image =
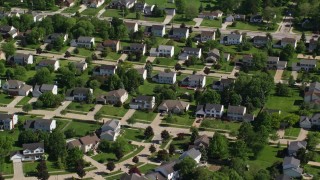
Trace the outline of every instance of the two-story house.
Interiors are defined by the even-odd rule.
[[[212,87],[214,90],[218,90],[220,91],[224,90],[224,89],[229,87],[230,85],[235,83],[235,79],[233,78],[220,78],[220,80],[215,82],[216,83],[213,83]]]
[[[116,141],[117,137],[120,135],[121,125],[121,124],[119,120],[113,120],[115,119],[111,120],[110,120],[103,124],[103,127],[102,125],[101,130],[100,139],[104,139],[110,141]]]
[[[93,71],[93,75],[104,76],[110,76],[115,74],[116,73],[117,65],[99,65],[101,66],[96,66]]]
[[[10,158],[13,162],[30,161],[35,161],[39,160],[44,156],[45,152],[44,147],[44,143],[42,142],[38,142],[40,143],[32,143],[24,144],[22,145],[23,149],[22,151],[15,152]]]
[[[52,119],[38,119],[34,120],[26,120],[24,124],[24,129],[28,130],[29,129],[36,131],[42,131],[49,132],[51,133],[55,128],[56,130],[56,120]]]
[[[159,45],[159,47],[157,48],[151,48],[150,51],[150,56],[157,57],[173,57],[174,55],[174,46],[164,45]]]
[[[218,62],[220,60],[229,61],[230,59],[230,54],[228,53],[221,53],[220,50],[219,50],[215,48],[216,49],[210,50],[207,54],[207,58],[205,59],[207,63],[214,63],[214,64]]]
[[[165,27],[164,25],[152,25],[151,31],[153,35],[158,37],[162,37],[166,34]]]
[[[227,35],[222,35],[220,39],[220,44],[231,45],[237,45],[242,43],[242,40],[243,38],[241,34],[232,33]]]
[[[242,106],[233,106],[229,105],[228,108],[227,113],[227,117],[229,120],[233,120],[242,121],[246,113],[246,107]]]
[[[215,31],[201,31],[200,38],[199,40],[202,42],[205,42],[211,40],[215,40]]]
[[[193,74],[195,75],[190,75],[186,77],[181,81],[181,85],[183,86],[192,87],[192,88],[196,87],[200,88],[204,88],[206,84],[206,76],[202,75]]]
[[[183,38],[187,39],[189,36],[189,29],[187,28],[173,28],[172,32],[170,33],[169,37],[174,39],[178,39],[178,40]]]
[[[189,145],[189,148],[187,149],[191,149],[194,148],[198,150],[200,150],[202,147],[206,149],[207,148],[209,147],[210,142],[210,138],[205,134],[197,137],[196,138],[193,143],[193,145]]]
[[[124,89],[117,89],[119,90],[114,90],[107,93],[107,95],[102,95],[96,98],[96,102],[99,103],[103,104],[107,104],[107,103],[115,105],[118,104],[123,104],[128,98],[128,92]]]
[[[252,15],[250,18],[250,22],[253,23],[259,23],[263,22],[263,16],[261,15]]]
[[[89,96],[93,94],[93,89],[80,87],[75,87],[75,88],[67,90],[65,97],[66,100],[71,101],[85,101],[88,97]]]
[[[312,104],[320,104],[320,83],[318,82],[313,82],[312,84],[311,82],[309,88],[305,91],[304,98],[304,102]]]
[[[197,58],[201,58],[202,54],[202,49],[200,48],[194,48],[188,47],[184,47],[178,58],[180,60],[187,60],[192,56],[193,56]]]
[[[223,114],[224,109],[224,105],[216,104],[206,104],[204,105],[198,105],[196,109],[196,116],[201,117],[208,117],[221,118]]]
[[[264,36],[254,36],[253,39],[253,43],[254,45],[259,47],[267,45],[268,41],[269,41],[268,37]]]
[[[134,7],[135,3],[137,3],[137,0],[113,0],[109,3],[109,7],[112,8],[117,9],[121,9],[125,8],[130,9]]]
[[[9,57],[7,60],[8,63],[22,65],[33,64],[33,56],[32,54],[28,54],[18,53],[14,55]]]
[[[177,114],[188,111],[190,104],[187,102],[182,101],[178,100],[164,100],[158,107],[158,111],[161,112],[171,112]]]
[[[311,53],[316,49],[318,41],[317,39],[311,38],[309,42],[308,51]]]
[[[26,96],[30,94],[33,90],[32,86],[25,84],[26,83],[21,81],[15,80],[7,80],[2,86],[3,91],[7,93],[12,96]]]
[[[141,109],[152,110],[154,108],[155,104],[155,98],[154,96],[150,96],[140,95],[141,96],[137,96],[137,97],[132,99],[131,103],[129,105],[131,109]]]
[[[143,55],[145,55],[146,51],[146,44],[145,44],[134,43],[130,44],[130,52],[135,53],[139,52],[140,53]]]
[[[52,43],[58,39],[58,38],[62,37],[64,43],[65,42],[66,42],[68,38],[68,34],[58,33],[54,33],[49,35],[45,38],[44,42],[47,43]]]
[[[174,72],[159,72],[158,74],[152,77],[152,80],[158,83],[165,84],[174,84],[176,81],[176,73]]]
[[[313,127],[314,126],[319,127],[320,125],[320,113],[316,113],[314,114],[310,117],[306,116],[301,116],[300,119],[299,123],[301,128],[309,129]]]
[[[59,60],[43,60],[39,62],[36,68],[39,69],[43,67],[45,67],[49,68],[49,67],[53,68],[54,71],[57,71],[60,67],[60,65]]]
[[[50,92],[55,95],[59,94],[58,93],[58,87],[57,85],[47,84],[43,84],[41,85],[35,85],[35,86],[32,93],[33,95],[33,97],[38,97],[42,95],[42,94],[46,92]]]
[[[114,52],[118,52],[120,49],[120,41],[116,40],[106,40],[97,46],[97,50],[103,51],[104,50],[106,49],[104,48],[109,48]]]
[[[201,155],[201,154],[200,150],[194,149],[196,148],[192,148],[188,150],[183,153],[179,158],[181,160],[187,157],[188,157],[194,160],[197,164],[200,163]]]
[[[15,27],[7,25],[1,25],[0,28],[0,34],[1,34],[3,38],[10,38],[8,37],[14,38],[18,35],[18,31]]]
[[[249,67],[253,65],[253,55],[251,54],[247,54],[249,55],[243,55],[242,61],[243,65]]]
[[[67,145],[68,149],[77,148],[79,148],[84,153],[86,153],[90,151],[95,151],[97,149],[100,142],[100,140],[95,134],[93,135],[88,135],[68,142]]]
[[[297,44],[297,40],[294,38],[290,38],[284,37],[286,38],[282,38],[281,43],[281,47],[283,48],[288,45],[290,45],[288,44],[292,45],[292,47],[296,48]]]
[[[81,62],[73,62],[73,63],[75,67],[79,72],[83,72],[84,71],[88,68],[88,64],[84,61],[79,61]]]
[[[97,8],[104,4],[105,0],[82,0],[82,3],[87,5],[88,7],[93,8]]]
[[[162,164],[156,168],[155,169],[154,171],[146,174],[147,179],[154,180],[159,180],[157,179],[166,180],[177,180],[179,176],[178,170],[177,172],[174,168],[174,167],[177,163],[177,161],[170,161],[172,162],[167,162]]]
[[[291,177],[292,178],[298,178],[302,176],[303,170],[304,169],[300,168],[300,160],[293,157],[288,157],[288,156],[284,158],[282,166],[283,166],[283,174],[284,174]]]
[[[147,76],[147,70],[144,68],[140,68],[138,69],[137,70],[138,74],[144,79],[142,80],[146,80]]]
[[[79,39],[75,39],[71,40],[70,45],[70,46],[75,47],[91,48],[92,47],[95,45],[95,38],[93,37],[81,36],[79,37],[77,38]]]
[[[296,156],[298,151],[300,150],[298,149],[306,149],[307,145],[307,142],[305,141],[291,141],[288,146],[287,148],[288,152],[288,155],[291,156]]]
[[[18,115],[14,114],[4,113],[0,113],[0,130],[12,130],[14,127],[18,122]]]
[[[292,70],[297,71],[309,71],[315,69],[317,66],[317,60],[311,59],[302,59],[297,63],[292,63]]]
[[[128,32],[137,32],[139,30],[138,25],[138,23],[134,22],[124,22],[124,24],[126,27]]]
[[[286,68],[287,66],[287,61],[281,61],[280,62],[279,57],[269,56],[267,60],[267,68],[269,69],[273,69],[282,70]]]

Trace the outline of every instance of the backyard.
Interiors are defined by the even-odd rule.
[[[164,118],[163,123],[170,124],[168,125],[173,124],[185,126],[191,126],[193,123],[195,119],[194,117],[189,116],[189,114],[187,113],[183,115],[172,115],[172,121],[168,121],[166,116],[166,118]]]

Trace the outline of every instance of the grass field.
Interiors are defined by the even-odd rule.
[[[214,27],[220,28],[222,25],[222,21],[221,19],[217,20],[215,20],[203,19],[202,24],[201,22],[201,26]]]
[[[310,174],[314,175],[314,179],[318,179],[320,175],[320,167],[313,166],[309,165],[306,165],[302,168],[304,168],[304,172]]]
[[[285,129],[285,133],[284,136],[286,137],[287,136],[294,137],[298,137],[301,129],[300,128],[290,127]]]
[[[66,9],[61,12],[63,13],[76,13],[80,8],[80,6],[78,6],[74,5],[74,6],[67,8]]]
[[[235,29],[244,30],[259,31],[274,31],[278,28],[276,26],[274,30],[268,30],[266,29],[266,25],[265,24],[261,24],[257,23],[256,24],[252,23],[250,23],[238,21],[235,27],[229,26],[228,25],[227,29]]]
[[[188,20],[186,19],[181,15],[175,15],[175,17],[173,19],[173,23],[176,24],[180,24],[184,23],[184,24],[193,26],[197,23],[196,22],[192,20]]]
[[[195,119],[193,118],[195,117],[190,117],[187,113],[183,115],[174,115],[172,116],[175,121],[173,122],[166,122],[166,120],[163,121],[164,123],[173,124],[188,126],[191,126],[193,123]]]
[[[105,162],[112,161],[116,161],[117,159],[114,153],[103,153],[101,152],[96,155],[91,158],[99,162]]]
[[[0,104],[9,104],[13,101],[13,97],[9,96],[5,94],[1,93],[0,96]]]
[[[125,128],[124,130],[123,128],[124,132],[122,135],[125,139],[135,141],[140,142],[144,140],[146,140],[144,134],[144,129],[129,128]]]
[[[182,150],[186,150],[188,149],[188,145],[190,142],[190,136],[185,135],[184,139],[183,140],[179,140],[177,137],[173,138],[171,144],[172,144],[177,148],[175,149]]]
[[[104,58],[107,59],[118,60],[120,57],[122,55],[115,52],[111,52],[107,55],[108,56]]]
[[[92,132],[101,127],[101,125],[97,123],[91,122],[92,123],[86,122],[74,121],[74,120],[66,127],[65,131],[69,129],[74,129],[76,132],[76,136],[79,137],[85,136],[87,133]]]
[[[173,66],[178,62],[172,58],[156,58],[154,61],[155,64],[158,65],[169,66]]]
[[[84,112],[89,112],[90,110],[90,109],[94,108],[94,104],[88,104],[82,103],[84,104],[77,102],[72,102],[68,105],[67,110],[71,110],[83,112],[86,113]]]
[[[76,55],[85,56],[86,56],[86,57],[92,54],[93,52],[91,50],[84,48],[77,48],[79,51],[80,52]]]
[[[230,131],[238,131],[239,127],[240,129],[241,123],[232,122],[217,120],[219,119],[206,119],[202,122],[200,127],[205,128],[220,129]]]
[[[139,110],[135,111],[135,112],[132,117],[138,120],[143,120],[151,122],[153,121],[157,114],[157,113],[146,111],[142,111]]]
[[[28,175],[31,175],[37,172],[36,168],[38,164],[38,162],[24,162],[23,165],[23,172]],[[62,171],[60,170],[64,171],[64,169],[60,169],[55,166],[54,163],[55,162],[47,161],[46,160],[47,169],[48,167],[48,172],[55,171]]]
[[[98,14],[99,11],[105,7],[106,6],[102,5],[98,8],[88,8],[84,10],[81,14],[90,16],[94,16]]]
[[[128,109],[123,108],[125,107],[115,107],[111,105],[105,105],[99,110],[101,111],[99,111],[102,115],[119,117],[120,118],[124,116],[128,110]]]
[[[13,174],[14,173],[13,169],[13,165],[11,161],[10,162],[9,158],[3,163],[5,164],[1,164],[0,167],[0,172],[5,175],[9,174]]]
[[[145,81],[143,85],[139,86],[139,91],[141,94],[148,95],[152,95],[154,94],[153,90],[158,84],[150,82],[148,81],[149,80]]]
[[[157,167],[159,166],[152,164],[146,164],[144,165],[139,167],[140,172],[146,174],[148,172],[149,172],[153,170]]]

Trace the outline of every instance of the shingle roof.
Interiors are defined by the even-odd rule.
[[[104,123],[102,127],[108,126],[109,127],[113,129],[116,129],[118,126],[120,122],[117,120],[113,120],[115,119],[111,120],[110,120],[105,123]]]
[[[164,100],[159,106],[158,108],[162,109],[163,108],[169,109],[169,110],[174,108],[177,107],[180,109],[184,109],[190,104],[188,103],[183,101],[175,100]]]
[[[44,149],[44,143],[42,142],[38,142],[40,143],[32,143],[24,144],[22,145],[24,150],[26,150],[27,149],[32,151],[38,148],[40,148]]]
[[[0,113],[0,120],[11,119],[12,118],[13,114],[8,114]]]
[[[184,46],[183,51],[187,51],[198,52],[202,49],[200,48],[193,48],[189,47],[185,47]]]
[[[307,143],[306,141],[294,141],[290,142],[290,143],[288,147],[288,150],[291,151],[297,151],[301,148],[302,148],[306,149]]]
[[[127,93],[128,92],[124,89],[117,89],[119,90],[115,90],[108,92],[107,96],[110,96],[121,97]]]
[[[174,46],[166,45],[159,45],[158,49],[171,50],[173,47],[174,49]]]
[[[139,95],[141,96],[137,96],[135,99],[135,100],[142,101],[152,101],[153,97],[154,96]]]
[[[89,42],[94,38],[92,37],[84,36],[80,36],[80,38],[79,36],[77,40],[80,41]]]
[[[120,177],[120,180],[146,180],[148,179],[144,176],[142,176],[136,173],[133,173],[131,174],[126,173],[124,174]]]
[[[267,62],[268,61],[275,62],[279,61],[279,57],[272,56],[268,56]]]
[[[92,136],[88,135],[83,137],[82,137],[78,140],[82,143],[80,144],[87,145],[92,144],[96,144],[101,140],[95,135]]]
[[[191,148],[193,149],[190,149],[182,154],[179,158],[182,159],[188,156],[189,157],[193,159],[195,159],[201,155],[201,152],[200,151],[195,149],[196,148]]]
[[[17,80],[9,80],[6,82],[10,85],[8,86],[20,86],[24,84],[24,82]]]
[[[56,85],[50,84],[42,84],[40,88],[41,91],[51,91],[55,86]]]
[[[172,161],[168,163],[165,163],[156,168],[155,171],[157,171],[163,173],[163,174],[166,178],[167,176],[175,171],[174,168],[175,163],[176,165],[176,161]]]
[[[300,64],[304,64],[315,65],[317,64],[317,60],[313,60],[301,59],[300,62]]]
[[[293,157],[288,157],[288,156],[284,158],[283,162],[283,166],[290,165],[294,165],[295,167],[299,167],[300,165],[300,160]]]
[[[223,105],[219,104],[205,104],[205,110],[210,110],[215,109],[217,111],[221,111],[223,107]]]
[[[162,29],[166,27],[163,25],[152,25],[152,30],[164,30]]]
[[[39,126],[43,126],[50,127],[51,123],[52,125],[53,120],[51,119],[38,119],[34,120],[27,120],[24,125],[25,130],[26,129],[30,129],[28,128],[33,129],[36,125]]]
[[[162,77],[175,77],[173,76],[177,73],[173,72],[159,72],[159,74],[158,75]]]
[[[243,113],[245,109],[245,107],[243,106],[233,106],[229,105],[228,107],[228,111],[226,112],[231,113]]]
[[[44,66],[49,65],[53,65],[59,60],[43,60],[39,62],[39,65]]]

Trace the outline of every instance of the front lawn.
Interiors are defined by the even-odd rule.
[[[85,113],[90,111],[90,109],[94,108],[95,105],[93,104],[89,104],[76,102],[72,102],[68,105],[67,110],[75,111],[79,111]]]
[[[122,55],[115,52],[111,52],[109,53],[108,53],[107,57],[104,58],[107,59],[118,60],[120,57]]]
[[[187,126],[191,126],[193,123],[195,119],[194,117],[189,116],[189,114],[185,113],[187,114],[181,115],[172,115],[173,121],[171,122],[166,122],[168,121],[164,119],[163,122],[169,124],[174,124]]]
[[[161,17],[153,17],[149,16],[145,16],[141,18],[146,21],[163,22],[165,20],[165,16]]]
[[[28,104],[29,100],[30,102],[31,97],[27,96],[24,97],[20,100],[16,106],[23,106],[27,104]]]
[[[301,129],[300,128],[290,127],[285,129],[285,133],[284,136],[286,137],[290,136],[288,137],[298,137]]]
[[[34,175],[37,171],[36,168],[39,162],[24,162],[23,165],[23,170],[24,174],[30,175]],[[48,167],[48,172],[57,171],[64,171],[64,169],[60,169],[56,167],[55,163],[50,161],[46,161],[47,169]]]
[[[144,129],[130,128],[125,128],[123,133],[122,136],[123,137],[128,140],[134,141],[141,142],[144,140],[146,140],[144,134]],[[148,139],[147,140],[148,142]]]
[[[63,13],[72,13],[72,14],[77,12],[80,8],[80,6],[71,6],[73,7],[66,8],[66,9],[61,12]]]
[[[104,105],[99,111],[102,115],[109,116],[117,117],[121,118],[122,117],[127,113],[128,109],[126,109],[123,107],[117,107],[110,105]]]
[[[93,53],[90,49],[82,48],[77,48],[79,51],[79,53],[75,55],[85,56],[86,57],[92,54]]]
[[[213,20],[205,19],[204,18],[201,24],[201,26],[214,27],[221,28],[222,24],[222,20],[220,19],[216,20],[218,19]]]
[[[139,110],[135,111],[135,112],[132,117],[134,118],[134,119],[147,121],[152,122],[155,118],[157,114],[157,113],[146,111],[142,111]]]
[[[65,129],[65,131],[69,129],[74,129],[77,137],[81,137],[86,135],[91,132],[93,132],[101,127],[101,125],[97,123],[93,122],[79,121],[73,120]]]
[[[174,24],[180,24],[184,23],[184,24],[193,26],[197,23],[195,21],[186,19],[182,16],[184,15],[175,15],[173,19],[172,20]]]
[[[89,16],[96,16],[100,10],[104,8],[106,6],[102,5],[100,7],[96,8],[89,8],[85,9],[82,13],[81,11],[81,14]]]
[[[307,166],[306,164],[303,168],[305,173],[311,174],[315,177],[313,178],[318,177],[319,179],[320,173],[320,167],[312,166],[307,164]]]
[[[217,119],[207,119],[203,120],[200,127],[205,128],[218,129],[230,131],[238,131],[241,125],[241,123],[234,122],[224,121]]]
[[[103,153],[101,152],[91,158],[101,163],[107,162],[110,161],[117,161],[117,159],[114,153]]]
[[[152,83],[151,81],[147,80],[145,80],[143,85],[139,86],[139,92],[144,95],[154,95],[153,89],[154,91],[154,89],[157,85],[160,86],[160,84]]]
[[[181,140],[176,137],[172,139],[172,140],[171,144],[175,146],[176,149],[181,150],[187,150],[188,148],[188,146],[190,142],[190,135],[186,135],[185,134],[184,139]]]
[[[13,169],[13,165],[11,161],[10,161],[8,157],[3,164],[0,164],[0,172],[5,175],[13,174],[14,173]]]
[[[153,164],[148,164],[148,163],[144,165],[139,167],[140,172],[144,174],[146,174],[148,172],[152,171],[157,167],[159,167],[157,165]]]
[[[0,96],[0,105],[3,104],[3,105],[10,104],[14,99],[14,98],[5,94],[1,93]]]
[[[231,26],[228,26],[227,29],[235,29],[244,30],[259,31],[274,31],[278,28],[276,26],[275,29],[271,30],[270,29],[269,27],[269,30],[268,30],[266,24],[257,23],[253,23],[237,21],[235,27]]]

